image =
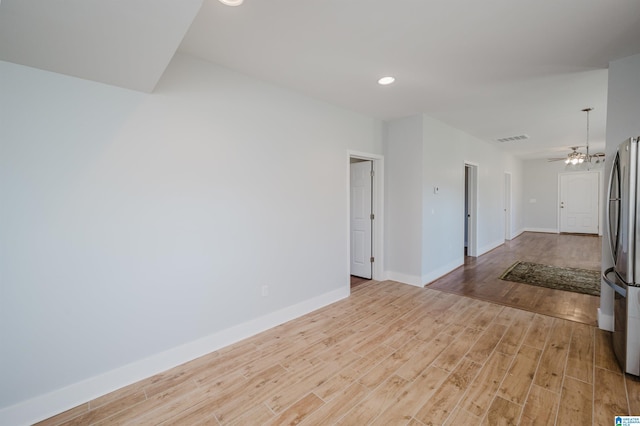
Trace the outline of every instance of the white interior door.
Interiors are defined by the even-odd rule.
[[[560,175],[560,232],[575,233],[598,234],[599,230],[599,172],[575,172]]]
[[[373,219],[372,212],[372,173],[373,161],[363,161],[350,164],[351,175],[350,180],[351,189],[350,228],[351,253],[350,255],[351,275],[372,279],[372,223]]]

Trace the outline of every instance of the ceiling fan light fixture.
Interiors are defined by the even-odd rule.
[[[378,80],[378,84],[383,85],[387,85],[392,84],[395,80],[395,78],[391,76],[387,76],[383,77]]]
[[[587,113],[587,123],[586,146],[586,154],[578,151],[579,147],[577,146],[570,147],[571,151],[566,157],[556,158],[549,158],[548,161],[564,161],[568,170],[573,168],[571,166],[581,165],[585,163],[587,170],[589,170],[592,163],[594,163],[593,159],[595,158],[595,164],[599,164],[604,163],[605,153],[599,153],[591,154],[589,148],[589,112],[593,110],[593,108],[584,108],[582,111]]]

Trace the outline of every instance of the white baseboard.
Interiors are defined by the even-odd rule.
[[[421,281],[421,277],[392,271],[386,271],[385,276],[386,274],[386,279],[412,285],[419,287],[422,287]]]
[[[513,233],[512,234],[510,238],[510,239],[514,239],[521,235],[522,233],[526,232],[526,229],[524,228],[522,228],[517,231]]]
[[[480,256],[504,244],[504,240],[497,240],[478,249],[478,256]]]
[[[600,329],[613,332],[614,330],[614,319],[613,315],[609,315],[602,313],[600,308],[598,308],[598,326]]]
[[[349,296],[351,290],[347,287],[335,290],[266,315],[171,349],[68,386],[5,408],[0,410],[0,425],[25,425],[35,423],[113,391],[164,371],[259,333],[345,298]]]
[[[524,231],[529,232],[551,233],[555,233],[555,234],[559,233],[558,229],[556,228],[525,228]]]
[[[464,257],[460,257],[454,261],[442,266],[439,268],[429,273],[422,276],[421,285],[419,286],[423,287],[428,284],[440,278],[464,264]]]

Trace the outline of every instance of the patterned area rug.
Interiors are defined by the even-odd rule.
[[[599,296],[600,294],[600,271],[573,268],[569,268],[518,261],[506,270],[500,277],[500,279],[509,281],[574,292]]]

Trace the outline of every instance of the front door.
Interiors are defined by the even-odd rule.
[[[369,279],[372,279],[372,222],[373,218],[372,211],[372,173],[373,161],[362,161],[350,164],[351,175],[350,180],[351,189],[350,228],[351,252],[350,256],[351,262],[351,275]]]
[[[599,234],[599,172],[574,172],[570,173],[560,174],[560,232],[572,233]]]

